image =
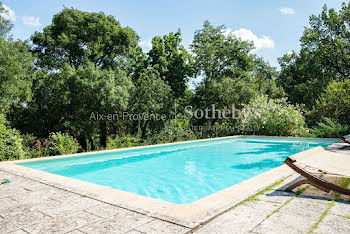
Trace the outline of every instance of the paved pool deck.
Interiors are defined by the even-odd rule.
[[[0,185],[0,233],[350,233],[350,197],[342,196],[332,193],[327,194],[310,186],[299,188],[298,193],[288,193],[283,191],[286,185],[299,176],[294,174],[253,196],[195,227],[188,227],[171,222],[146,214],[128,209],[84,195],[53,186],[34,179],[26,178],[8,171],[0,169],[0,179],[8,178],[12,180],[12,183]],[[336,147],[331,150],[350,156],[350,150],[340,150]]]

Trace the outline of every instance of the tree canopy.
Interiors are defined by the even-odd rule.
[[[162,37],[157,36],[152,39],[152,49],[148,52],[150,64],[170,86],[176,98],[183,96],[186,89],[189,78],[194,75],[194,71],[192,65],[192,57],[190,54],[181,43],[181,34],[180,30],[176,33],[169,33],[169,35],[165,35]]]
[[[119,21],[112,16],[108,16],[103,13],[85,12],[79,10],[66,8],[53,17],[51,25],[45,27],[43,32],[37,32],[32,36],[33,46],[32,51],[38,55],[37,65],[48,70],[53,70],[60,69],[65,63],[77,69],[90,63],[103,68],[113,68],[125,66],[127,58],[131,57],[136,51],[138,44],[138,37],[134,30],[128,27],[122,27]]]

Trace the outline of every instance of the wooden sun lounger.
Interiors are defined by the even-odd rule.
[[[349,144],[344,146],[343,145],[342,149],[349,148],[350,146],[350,135],[346,135],[347,136],[343,136],[341,139],[344,143]]]
[[[331,190],[335,191],[342,194],[349,195],[350,197],[350,189],[345,188],[329,182],[317,176],[314,173],[310,172],[295,164],[297,161],[290,157],[288,157],[284,162],[285,162],[285,164],[305,178],[306,179],[304,179],[293,184],[286,189],[286,191],[291,191],[295,188],[299,186],[304,184],[308,184],[312,185],[317,188],[328,193]]]
[[[340,139],[345,143],[350,144],[350,135],[346,135],[348,136],[344,136]]]

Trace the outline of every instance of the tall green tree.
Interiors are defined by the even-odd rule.
[[[171,87],[163,80],[158,72],[151,68],[143,70],[138,80],[135,84],[135,88],[131,102],[133,113],[148,114],[156,114],[160,115],[165,114],[167,119],[169,117],[171,104],[172,105],[170,96],[171,94]],[[143,120],[138,123],[138,129],[141,130],[141,134],[143,138],[145,137],[149,126],[151,127],[151,131],[164,126],[162,120],[158,121],[153,119]]]
[[[311,110],[315,104],[318,97],[325,89],[331,80],[348,79],[350,74],[350,30],[348,26],[350,18],[350,3],[343,3],[341,8],[338,13],[335,9],[328,9],[325,5],[320,15],[311,15],[309,22],[310,26],[305,28],[303,36],[301,38],[301,49],[299,53],[285,54],[279,61],[281,68],[281,72],[278,80],[278,84],[283,87],[289,98],[292,103],[304,104],[308,110]]]
[[[126,27],[122,27],[120,23],[112,16],[108,16],[103,13],[85,12],[72,8],[70,9],[66,8],[53,17],[51,25],[45,27],[43,32],[37,32],[32,36],[33,46],[32,51],[38,55],[37,66],[50,70],[56,70],[61,68],[64,64],[68,64],[76,69],[90,62],[97,66],[104,68],[109,68],[122,67],[128,64],[127,58],[132,57],[132,54],[137,52],[138,42],[138,37],[133,29]]]
[[[281,67],[281,71],[279,76],[277,80],[277,84],[284,89],[288,97],[290,102],[294,104],[305,104],[307,109],[311,109],[320,93],[326,87],[330,80],[334,79],[335,75],[331,73],[327,73],[323,72],[323,66],[320,62],[317,55],[308,51],[305,49],[301,49],[300,53],[298,54],[294,52],[291,54],[286,54],[281,58],[279,58],[279,62]]]
[[[253,62],[253,56],[248,53],[254,48],[253,43],[241,40],[233,36],[224,34],[225,27],[221,26],[215,27],[206,20],[202,29],[195,32],[193,41],[191,45],[191,49],[195,57],[195,67],[199,74],[204,77],[204,83],[207,84],[213,80],[219,80],[225,77],[239,77],[246,76],[252,70]]]
[[[170,86],[176,98],[183,96],[186,89],[189,77],[193,76],[194,72],[192,65],[192,57],[190,54],[181,43],[181,32],[179,29],[177,33],[172,32],[167,35],[162,36],[164,37],[157,36],[152,39],[152,48],[148,53],[151,66],[156,70],[157,70],[160,75]]]
[[[301,39],[301,44],[304,49],[311,53],[315,54],[323,67],[323,72],[335,73],[339,78],[346,79],[350,77],[350,30],[349,26],[350,16],[350,3],[344,3],[338,13],[334,8],[328,10],[327,6],[325,5],[321,14],[317,16],[313,14],[310,18],[310,26],[306,28]]]
[[[71,8],[71,9],[66,8],[52,18],[52,24],[44,28],[43,32],[36,32],[32,37],[33,45],[32,50],[38,57],[37,62],[37,66],[50,72],[56,72],[62,70],[66,64],[78,71],[81,68],[88,68],[92,65],[98,69],[107,70],[112,69],[118,71],[125,71],[127,75],[137,76],[138,71],[142,70],[145,59],[141,49],[138,45],[139,38],[135,31],[128,27],[122,27],[120,23],[112,16],[108,16],[103,13],[85,12]],[[107,123],[99,124],[100,128],[100,141],[102,146],[106,146]],[[106,93],[113,92],[114,87],[110,86],[108,89],[98,91]]]
[[[29,47],[26,42],[18,41],[7,41],[0,38],[0,112],[7,112],[11,105],[21,105],[25,101],[30,100],[31,96],[31,90],[32,80],[35,75],[34,72],[34,59],[30,52],[28,52]]]
[[[3,38],[4,38],[8,35],[11,30],[13,26],[11,22],[3,17],[4,15],[8,13],[3,6],[1,0],[0,3],[0,39]]]
[[[119,124],[105,119],[97,119],[98,114],[106,115],[111,114],[119,114],[127,109],[130,96],[130,91],[133,86],[131,79],[124,70],[103,70],[91,64],[89,66],[76,69],[67,65],[61,68],[60,72],[55,72],[48,73],[40,71],[34,83],[33,92],[33,100],[25,107],[12,114],[12,120],[16,127],[22,130],[23,133],[33,133],[37,136],[42,137],[46,137],[52,132],[68,132],[72,135],[78,138],[80,144],[86,149],[86,140],[91,144],[105,146],[106,138],[109,133],[110,125]],[[100,135],[100,142],[95,142],[93,138]]]

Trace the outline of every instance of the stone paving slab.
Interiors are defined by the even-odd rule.
[[[269,202],[258,201],[256,202],[252,202],[248,204],[239,206],[221,215],[201,228],[195,233],[235,233],[248,233],[256,227],[260,223],[267,218],[267,216],[273,212],[277,208],[276,204]]]
[[[156,234],[159,233],[178,234],[186,233],[191,230],[190,229],[176,225],[156,219],[143,225],[135,229],[138,231],[142,233]]]
[[[313,226],[314,222],[314,221],[310,219],[306,219],[303,217],[289,214],[279,213],[275,213],[270,217],[262,222],[259,226],[252,230],[255,233],[284,233],[293,234],[308,233],[308,230]]]
[[[269,192],[266,194],[258,196],[257,199],[264,201],[276,203],[282,204],[288,201],[294,194],[283,191],[272,191],[274,192]]]
[[[317,221],[322,213],[326,210],[329,205],[327,203],[313,199],[308,199],[302,198],[298,197],[300,198],[294,199],[280,209],[279,212],[295,216],[297,215],[303,218],[312,220]]]
[[[11,234],[28,234],[28,233],[21,229],[18,230],[10,233]]]
[[[86,212],[81,211],[70,215],[64,216],[62,216],[58,218],[52,219],[49,221],[43,222],[24,228],[24,231],[28,232],[32,234],[36,234],[40,233],[44,234],[51,233],[65,233],[76,230],[78,228],[80,228],[88,224],[96,222],[100,220],[101,220],[101,218]]]
[[[153,218],[144,215],[129,211],[125,211],[125,213],[123,214],[118,214],[108,219],[104,219],[99,222],[93,223],[94,224],[89,224],[84,227],[79,229],[81,231],[85,233],[97,234],[100,233],[124,233],[132,230],[136,228],[153,220]]]
[[[342,201],[335,203],[335,204],[330,211],[330,214],[340,215],[341,216],[345,216],[350,218],[350,202],[347,202]]]
[[[347,218],[331,214],[330,214],[325,217],[325,218],[318,226],[314,231],[313,233],[330,233],[345,234],[349,234],[350,232],[350,218]]]

